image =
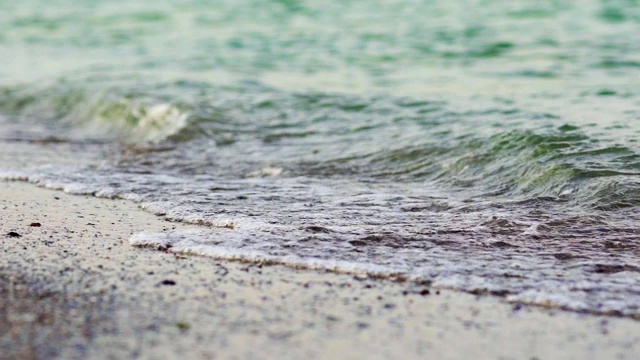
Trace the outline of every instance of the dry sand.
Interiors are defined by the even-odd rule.
[[[124,359],[128,358],[169,359],[359,358],[484,359],[640,359],[640,320],[587,315],[506,303],[503,299],[429,288],[416,284],[361,278],[357,276],[224,261],[208,258],[178,256],[156,250],[133,248],[126,240],[137,231],[160,231],[184,226],[147,214],[129,202],[71,195],[36,187],[32,184],[0,182],[0,359],[48,359],[58,357],[68,359]],[[19,233],[21,237],[6,236],[11,232]],[[29,226],[36,221],[42,226]]]

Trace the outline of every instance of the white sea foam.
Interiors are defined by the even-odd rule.
[[[205,256],[223,260],[235,260],[259,263],[263,262],[274,263],[306,269],[319,269],[347,273],[377,276],[396,274],[393,269],[372,264],[365,264],[336,260],[307,258],[293,255],[280,256],[257,250],[246,250],[229,246],[212,245],[210,241],[204,240],[212,235],[202,231],[191,231],[180,233],[159,233],[143,232],[132,235],[129,240],[130,245],[141,247],[149,247],[166,249],[171,252],[186,254]],[[228,239],[237,236],[230,230],[217,235]]]

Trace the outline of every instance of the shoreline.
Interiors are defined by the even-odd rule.
[[[27,183],[1,181],[0,186],[0,228],[2,232],[0,259],[0,351],[9,358],[173,358],[187,355],[194,358],[259,358],[266,353],[280,358],[422,358],[432,356],[445,359],[470,358],[635,358],[640,356],[640,320],[585,314],[508,303],[501,298],[426,287],[420,284],[321,271],[290,268],[280,265],[262,265],[177,254],[130,246],[127,240],[133,233],[197,227],[168,221],[143,211],[129,201],[72,195]],[[7,237],[8,232],[18,233],[22,237]]]

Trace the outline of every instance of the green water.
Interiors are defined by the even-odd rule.
[[[1,73],[4,83],[11,84],[33,80],[58,79],[73,74],[123,76],[151,76],[158,80],[190,79],[215,83],[249,79],[298,90],[315,89],[325,91],[349,90],[397,93],[482,92],[490,94],[515,91],[531,92],[541,89],[557,89],[558,84],[590,88],[594,85],[611,86],[623,93],[633,84],[627,75],[640,67],[638,33],[640,6],[637,1],[584,1],[579,4],[561,1],[475,1],[471,3],[410,0],[406,1],[157,1],[151,6],[141,1],[98,1],[84,2],[27,0],[19,2],[3,1],[0,7],[0,50],[5,54]]]

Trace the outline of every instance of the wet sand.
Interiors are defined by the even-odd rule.
[[[365,277],[178,255],[153,249],[141,249],[130,246],[127,240],[131,234],[141,231],[159,231],[188,226],[169,222],[144,212],[130,202],[69,195],[23,183],[0,181],[0,359],[94,358],[99,359],[147,358],[159,359],[188,358],[200,359],[325,358],[552,359],[640,359],[640,321],[624,318],[596,316],[508,303],[497,297],[472,295],[410,283],[371,279]]]

